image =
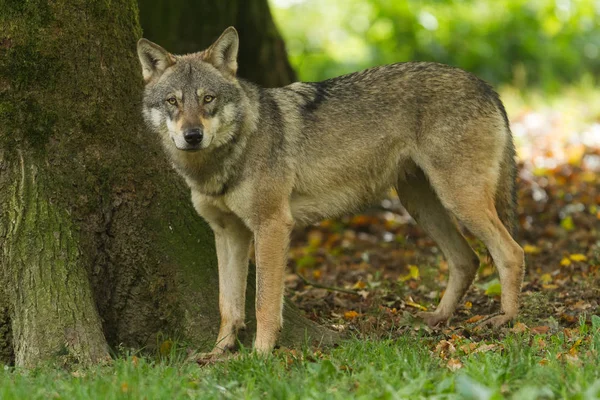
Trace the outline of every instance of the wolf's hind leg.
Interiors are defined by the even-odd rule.
[[[427,163],[423,169],[444,206],[454,214],[464,225],[470,231],[485,244],[491,255],[498,271],[502,290],[501,299],[501,314],[487,319],[486,323],[498,326],[505,324],[517,316],[519,307],[519,300],[524,270],[524,253],[521,247],[517,244],[499,218],[494,203],[494,196],[496,189],[494,174],[478,174],[474,172],[475,167],[462,166],[450,169],[436,168],[434,163]],[[490,167],[487,171],[494,171]]]
[[[471,248],[453,220],[431,187],[420,168],[416,173],[399,180],[396,188],[401,201],[410,214],[425,231],[438,245],[447,259],[449,267],[449,281],[445,292],[438,306],[434,312],[422,312],[418,314],[426,323],[432,327],[447,320],[454,312],[458,304],[473,281],[479,264],[479,260],[476,254]]]

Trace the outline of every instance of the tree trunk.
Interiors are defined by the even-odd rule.
[[[139,0],[140,8],[140,21],[146,38],[159,44],[171,52],[178,54],[195,52],[208,47],[229,26],[235,26],[240,36],[239,65],[238,76],[267,87],[283,86],[296,80],[296,76],[288,60],[284,42],[279,33],[272,18],[267,0],[198,0],[194,1],[176,0]]]
[[[156,138],[143,128],[140,114],[141,76],[134,46],[141,35],[135,0],[92,2],[81,0],[11,2],[0,0],[0,207],[0,287],[0,360],[30,367],[49,360],[90,364],[108,357],[108,345],[154,348],[159,337],[177,338],[205,350],[212,346],[218,330],[218,284],[213,235],[192,208],[187,187],[169,166]],[[302,341],[306,336],[331,341],[331,333],[310,323],[288,308],[283,316],[288,322],[283,336],[286,343]],[[253,318],[253,293],[249,292],[249,318]]]

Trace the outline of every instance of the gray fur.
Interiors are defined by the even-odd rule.
[[[485,243],[498,267],[503,288],[502,309],[504,314],[489,319],[495,326],[504,323],[516,316],[523,266],[523,252],[510,235],[515,213],[514,190],[515,168],[514,147],[505,110],[497,95],[489,85],[468,72],[438,63],[412,62],[382,66],[316,83],[295,83],[282,88],[265,89],[235,77],[238,34],[231,27],[205,52],[182,56],[159,52],[144,40],[138,49],[144,70],[148,70],[145,60],[163,56],[153,64],[171,66],[148,77],[144,97],[144,115],[149,126],[163,138],[164,147],[174,166],[189,184],[196,209],[213,227],[220,243],[235,247],[245,245],[231,240],[230,225],[254,234],[258,264],[257,316],[259,320],[256,348],[266,352],[274,345],[275,331],[281,325],[278,296],[279,275],[285,266],[285,252],[290,226],[307,224],[359,210],[380,199],[393,186],[408,203],[425,229],[437,240],[449,261],[451,273],[449,290],[435,312],[421,314],[432,326],[448,318],[473,279],[476,269],[473,253],[453,221],[454,216]],[[235,330],[244,324],[228,312],[232,299],[222,299],[221,311],[224,318],[219,336],[228,346]],[[196,124],[203,129],[204,137],[199,148],[190,148],[182,138],[184,124]],[[219,269],[226,275],[243,267],[219,259]],[[182,93],[176,109],[164,101],[174,93]],[[215,100],[209,104],[202,103],[204,93],[214,94]],[[421,205],[416,193],[424,197]]]

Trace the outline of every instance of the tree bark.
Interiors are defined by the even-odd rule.
[[[268,87],[283,86],[296,80],[296,76],[288,60],[284,42],[279,33],[272,18],[267,0],[198,0],[194,1],[176,0],[139,0],[141,24],[146,38],[159,44],[170,52],[182,54],[200,51],[208,47],[229,26],[235,26],[240,36],[239,64],[238,75],[255,83]]]
[[[156,138],[143,129],[140,112],[142,81],[134,46],[141,35],[136,1],[92,2],[81,0],[11,2],[0,0],[0,201],[0,277],[3,290],[0,295],[0,360],[30,367],[52,359],[65,363],[93,364],[107,357],[109,346],[156,347],[159,336],[182,340],[202,350],[211,347],[218,331],[218,286],[214,239],[210,230],[192,208],[187,187],[169,166]],[[310,337],[328,342],[335,336],[320,328],[286,308],[284,343],[298,342]],[[248,293],[249,320],[253,318],[253,292]]]

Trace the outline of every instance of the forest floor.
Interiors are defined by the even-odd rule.
[[[598,99],[577,99],[567,96],[557,100],[558,104],[537,105],[534,97],[525,105],[516,92],[502,93],[513,118],[511,122],[520,160],[518,178],[518,241],[526,252],[526,271],[522,294],[522,310],[517,323],[500,331],[525,330],[550,333],[572,328],[585,321],[589,324],[592,315],[600,315],[600,106]],[[448,266],[438,247],[414,222],[391,192],[390,197],[364,214],[329,220],[296,232],[291,247],[291,266],[287,281],[289,294],[297,305],[312,319],[335,329],[376,337],[418,329],[431,330],[412,316],[421,310],[434,310],[444,291],[448,278]],[[481,256],[481,265],[475,283],[468,292],[454,318],[436,330],[447,335],[476,334],[472,329],[482,316],[498,311],[501,288],[497,273],[482,244],[467,234],[469,241]]]

